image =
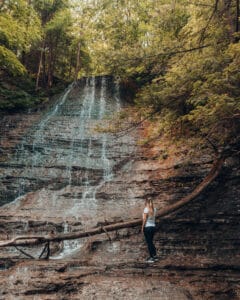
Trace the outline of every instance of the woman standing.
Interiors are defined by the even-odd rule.
[[[143,212],[143,216],[142,231],[144,233],[145,239],[147,244],[150,257],[145,261],[149,262],[153,262],[157,261],[156,250],[156,249],[153,243],[153,239],[155,231],[155,225],[156,207],[155,209],[151,199],[146,199],[145,203],[145,207]]]

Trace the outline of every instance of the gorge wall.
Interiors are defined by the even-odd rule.
[[[152,197],[158,209],[176,201],[191,192],[210,170],[214,155],[207,148],[192,154],[187,146],[176,147],[161,139],[146,146],[140,146],[138,141],[144,136],[147,124],[118,138],[109,132],[105,132],[100,129],[110,125],[109,119],[125,105],[120,96],[120,88],[111,77],[94,77],[80,81],[72,86],[45,111],[23,114],[4,116],[1,123],[1,159],[0,170],[1,174],[0,197],[0,234],[2,240],[19,234],[40,233],[45,234],[51,231],[62,232],[83,230],[111,222],[132,219],[141,216],[144,198],[148,195]],[[220,176],[203,194],[180,210],[160,220],[155,240],[160,258],[159,262],[149,265],[144,262],[147,253],[145,244],[139,228],[122,230],[110,234],[111,242],[106,234],[92,238],[52,245],[50,260],[30,260],[16,250],[8,248],[1,250],[0,299],[179,299],[240,299],[239,217],[240,213],[239,193],[240,193],[239,160],[229,160],[225,164]],[[40,248],[24,249],[37,257],[41,251]]]

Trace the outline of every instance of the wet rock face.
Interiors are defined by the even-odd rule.
[[[111,205],[123,196],[133,203],[140,200],[135,195],[130,186],[128,191],[122,177],[117,179],[117,173],[125,167],[130,163],[133,158],[135,150],[135,140],[134,135],[117,138],[111,134],[102,132],[101,128],[106,128],[110,125],[106,118],[112,117],[119,112],[122,104],[120,97],[120,88],[111,77],[94,77],[84,79],[74,86],[70,86],[50,110],[44,114],[38,123],[34,124],[20,142],[16,140],[14,152],[7,161],[3,161],[0,168],[2,174],[0,190],[0,200],[2,204],[9,203],[18,197],[21,208],[25,216],[39,218],[50,221],[58,215],[60,219],[69,218],[77,220],[81,214],[85,221],[90,216],[90,222],[97,213],[102,220],[106,218],[98,204],[105,203],[107,197],[110,213],[115,212],[114,206],[111,211]],[[16,210],[13,204],[6,207],[8,212]],[[118,182],[112,184],[113,177]]]
[[[207,149],[191,157],[187,155],[186,149],[179,149],[175,152],[163,143],[149,147],[139,147],[136,138],[144,135],[144,127],[116,139],[113,135],[95,129],[104,126],[108,126],[108,115],[113,115],[123,105],[118,85],[109,77],[97,77],[82,80],[75,86],[66,91],[46,113],[40,114],[5,116],[1,125],[1,149],[2,153],[0,167],[1,184],[0,233],[1,240],[17,235],[28,234],[45,234],[51,231],[64,232],[84,230],[107,223],[136,218],[142,215],[143,203],[146,196],[151,196],[157,208],[161,208],[190,193],[209,171],[212,163],[212,156]],[[144,262],[147,255],[146,245],[139,228],[125,230],[78,241],[71,241],[51,245],[51,256],[49,261],[27,259],[19,251],[9,248],[1,249],[0,271],[1,299],[83,299],[232,299],[240,299],[239,216],[240,212],[239,193],[240,174],[239,160],[227,162],[221,175],[205,193],[176,213],[158,221],[155,242],[160,258],[159,262],[150,265]],[[38,258],[44,246],[23,250]],[[163,155],[167,150],[172,155]]]

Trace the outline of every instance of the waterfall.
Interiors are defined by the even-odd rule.
[[[110,134],[104,133],[95,133],[95,126],[102,123],[103,127],[106,122],[105,116],[111,115],[120,110],[121,104],[119,88],[119,83],[108,82],[109,77],[90,77],[82,81],[80,89],[72,84],[66,90],[59,98],[54,105],[28,133],[22,141],[18,148],[12,162],[14,168],[6,175],[11,175],[11,171],[18,181],[14,186],[14,192],[15,198],[23,196],[28,192],[41,188],[47,188],[51,183],[51,190],[55,190],[59,186],[72,186],[81,185],[81,199],[79,199],[79,191],[77,190],[74,197],[72,207],[66,210],[73,213],[76,207],[80,208],[84,202],[89,202],[90,206],[96,204],[96,192],[102,187],[105,182],[111,181],[114,175],[112,170],[115,162],[107,155],[111,146],[111,138]],[[54,203],[57,204],[57,195],[52,193],[51,199],[54,199]],[[113,89],[108,87],[113,84]],[[72,93],[75,93],[73,98]]]
[[[113,186],[116,175],[114,170],[119,168],[122,161],[127,161],[132,155],[135,143],[133,138],[125,136],[117,140],[112,133],[100,129],[108,127],[111,120],[120,109],[121,103],[119,83],[109,76],[81,78],[81,80],[69,86],[66,90],[45,113],[42,113],[41,119],[28,129],[25,136],[16,148],[16,153],[8,160],[6,169],[2,169],[2,178],[7,184],[4,194],[0,194],[1,199],[5,203],[5,207],[10,214],[10,209],[18,209],[25,217],[25,221],[28,217],[55,222],[57,216],[60,221],[65,220],[87,224],[91,223],[94,217],[103,218],[105,213],[103,206],[105,202],[117,203],[117,199],[121,198],[121,193],[118,185]],[[129,202],[134,203],[131,199],[133,193],[129,192]]]
[[[58,112],[67,99],[67,98],[73,87],[72,83],[60,97],[53,108],[49,110],[36,127],[34,127],[34,132],[32,137],[31,148],[31,153],[29,153],[29,147],[27,147],[29,142],[29,135],[24,139],[20,145],[19,149],[17,149],[16,155],[16,159],[18,163],[24,163],[25,165],[22,171],[23,175],[24,176],[20,177],[19,176],[18,185],[17,197],[21,197],[25,192],[27,186],[25,177],[34,177],[35,169],[38,163],[43,169],[44,165],[44,162],[40,160],[42,159],[41,150],[47,154],[48,149],[44,146],[45,140],[45,136],[44,131],[47,126],[49,122]],[[39,172],[39,169],[36,171]]]
[[[117,80],[115,84],[115,88],[114,97],[116,101],[116,108],[117,112],[120,111],[121,107],[121,100],[120,91],[120,87],[119,80]]]
[[[93,226],[99,219],[103,220],[110,209],[115,212],[114,204],[119,205],[122,196],[131,205],[135,204],[134,195],[130,186],[126,188],[119,185],[119,181],[116,176],[115,166],[122,165],[122,161],[129,161],[125,168],[129,168],[130,158],[135,148],[134,138],[125,136],[117,140],[111,133],[99,130],[99,128],[107,126],[116,113],[121,109],[120,87],[118,82],[114,82],[113,78],[105,76],[84,78],[75,84],[70,86],[48,111],[42,117],[40,121],[30,128],[17,148],[16,153],[3,171],[3,176],[9,184],[6,188],[5,197],[10,197],[5,206],[7,212],[18,209],[26,218],[34,218],[51,222],[71,222],[75,223],[78,229],[82,230],[82,226]],[[62,246],[64,255],[81,248],[81,244],[77,242],[65,241]],[[68,231],[67,225],[63,229],[64,233]],[[26,231],[28,227],[26,222]]]
[[[99,119],[102,119],[104,115],[105,111],[106,101],[106,79],[103,77],[101,80],[100,98],[99,109]]]
[[[107,138],[106,134],[103,134],[102,139],[102,147],[101,156],[103,167],[103,177],[104,181],[110,181],[113,175],[112,172],[112,170],[109,159],[108,159],[106,154]],[[101,120],[104,116],[105,111],[106,107],[106,82],[104,77],[103,76],[101,83],[101,93],[100,102],[99,117]]]
[[[89,181],[89,171],[87,170],[85,174],[85,190],[82,197],[82,201],[86,201],[91,200],[92,204],[96,202],[96,193],[99,188],[102,187],[103,184],[108,181],[113,177],[111,165],[110,161],[107,157],[106,151],[107,143],[107,135],[105,134],[101,134],[99,141],[101,145],[101,158],[100,165],[102,166],[103,172],[103,177],[99,184],[91,187]],[[101,79],[100,91],[99,106],[99,114],[98,118],[99,120],[103,120],[106,112],[107,110],[106,103],[107,99],[106,92],[107,94],[106,79],[107,78],[103,77]],[[87,164],[89,164],[90,157],[93,151],[92,148],[92,144],[91,135],[89,135],[89,139],[87,155]],[[95,90],[94,88],[93,90],[91,103],[94,104]],[[91,112],[87,115],[91,118]],[[91,109],[88,110],[91,111]],[[95,85],[95,80],[94,83]]]
[[[89,78],[87,78],[83,93],[83,98],[82,109],[76,114],[77,116],[77,122],[76,126],[72,127],[73,128],[71,134],[72,137],[69,156],[68,159],[68,164],[67,168],[68,172],[68,178],[69,178],[68,182],[70,186],[72,182],[72,166],[74,161],[74,157],[76,152],[78,152],[74,149],[78,147],[77,143],[75,146],[75,141],[80,134],[81,138],[80,146],[82,150],[82,145],[84,138],[84,130],[86,115],[86,111],[88,111],[88,118],[91,114],[91,108],[94,101],[94,93],[95,85],[91,85],[91,83],[89,83]],[[92,86],[92,92],[90,92],[90,86]],[[88,103],[90,103],[89,109],[88,107]],[[89,94],[90,96],[90,102],[89,99]]]
[[[60,98],[53,109],[54,110],[50,110],[42,120],[37,127],[34,135],[34,139],[32,143],[32,150],[33,154],[32,159],[32,168],[34,168],[39,160],[39,153],[36,151],[35,150],[38,145],[40,145],[44,144],[44,139],[45,135],[44,134],[44,130],[46,127],[48,123],[58,112],[60,107],[63,105],[67,98],[72,88],[72,83],[67,90],[65,92]]]
[[[107,95],[106,78],[102,76],[100,87],[100,95],[96,96],[96,81],[94,77],[87,81],[85,91],[87,90],[87,93],[85,93],[80,115],[80,125],[78,129],[82,136],[80,145],[82,152],[86,152],[85,165],[86,169],[82,178],[83,190],[81,199],[79,204],[79,199],[76,199],[70,211],[74,215],[84,202],[84,207],[90,209],[96,209],[97,204],[96,193],[104,184],[112,179],[113,175],[110,161],[107,157],[107,134],[101,134],[97,139],[101,149],[101,156],[95,160],[94,164],[103,170],[102,177],[98,184],[94,185],[91,184],[91,176],[90,171],[93,166],[92,157],[95,151],[92,142],[91,121],[95,118],[97,106],[98,103],[99,111],[98,120],[103,120],[106,112],[107,112]],[[61,258],[72,253],[81,248],[82,244],[80,241],[64,241],[62,253],[54,259]],[[119,98],[117,101],[117,105],[119,105]],[[64,232],[68,232],[65,227]],[[84,151],[84,143],[86,148]],[[97,165],[99,160],[99,166]]]

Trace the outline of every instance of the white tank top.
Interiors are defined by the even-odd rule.
[[[155,220],[156,212],[156,208],[154,208],[154,211],[152,216],[148,215],[147,220],[145,226],[146,227],[150,227],[155,226]],[[148,214],[149,212],[149,210],[146,206],[144,209],[144,213]]]

